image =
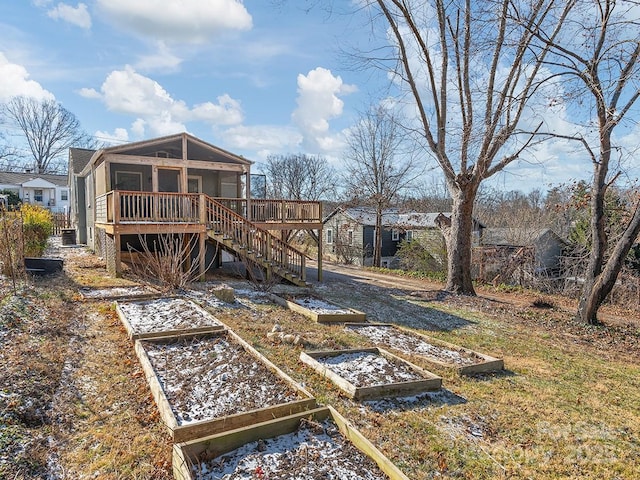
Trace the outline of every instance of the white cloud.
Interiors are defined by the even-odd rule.
[[[99,92],[92,88],[81,88],[78,92],[79,95],[85,98],[94,99],[98,99],[102,98],[102,96]]]
[[[252,26],[252,18],[240,0],[163,0],[161,7],[156,0],[98,0],[97,4],[119,26],[123,26],[135,32],[155,39],[160,37],[167,41],[202,43],[211,37],[223,31],[232,30],[249,30]]]
[[[138,69],[146,72],[155,71],[161,71],[164,73],[177,71],[183,60],[179,57],[173,54],[164,42],[158,42],[158,48],[156,52],[149,55],[145,55],[141,56],[135,66]]]
[[[0,52],[0,101],[6,101],[12,97],[17,96],[26,96],[38,99],[54,99],[54,95],[42,87],[38,82],[29,79],[29,74],[24,66],[12,63],[7,59],[4,53]]]
[[[48,16],[56,20],[62,20],[84,29],[90,29],[92,24],[91,18],[86,4],[80,2],[76,7],[63,3],[58,3],[58,5],[47,12]]]
[[[301,130],[305,138],[305,142],[312,150],[319,149],[323,151],[330,151],[342,143],[339,136],[332,135],[329,130],[329,120],[338,117],[343,113],[344,103],[338,96],[350,94],[356,90],[355,86],[344,84],[340,76],[333,76],[330,70],[319,67],[305,75],[298,75],[298,89],[297,108],[292,115],[292,120]]]
[[[132,132],[136,138],[140,139],[145,137],[145,121],[141,119],[137,119],[132,123],[131,130]]]
[[[216,102],[206,102],[190,108],[184,101],[174,99],[159,83],[152,79],[136,72],[130,65],[121,70],[112,71],[104,81],[99,92],[91,88],[83,88],[79,93],[86,98],[100,98],[105,104],[109,110],[134,116],[136,120],[132,126],[132,133],[137,137],[142,137],[147,132],[154,135],[164,135],[186,130],[186,122],[201,121],[213,126],[239,124],[243,119],[240,103],[229,96],[225,94],[218,97]]]
[[[266,158],[266,154],[276,152],[289,152],[299,150],[302,140],[302,136],[296,129],[264,125],[265,126],[237,126],[225,130],[223,137],[227,145],[235,149],[261,151]]]
[[[210,102],[197,105],[192,109],[194,119],[206,121],[213,124],[220,125],[232,125],[239,124],[243,118],[240,102],[231,98],[229,95],[225,94],[217,98],[218,104]]]
[[[108,145],[119,145],[125,143],[129,141],[129,136],[127,130],[124,128],[115,128],[114,132],[110,133],[105,131],[96,131],[94,135],[98,141],[104,143]]]

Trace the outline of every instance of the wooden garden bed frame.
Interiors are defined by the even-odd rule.
[[[316,322],[321,323],[337,323],[360,322],[366,322],[366,314],[353,308],[347,307],[323,299],[321,300],[342,310],[347,310],[349,313],[319,313],[305,307],[293,301],[279,295],[271,294],[270,298],[276,303],[295,312],[299,313],[306,316]],[[311,295],[300,295],[294,298],[314,297]]]
[[[133,300],[126,300],[126,303],[139,303],[163,299],[180,299],[193,304],[194,309],[204,317],[215,320],[220,325],[207,325],[174,330],[160,330],[149,332],[136,333],[135,329],[127,319],[125,313],[121,308],[120,302],[116,301],[116,311],[130,339],[134,341],[140,339],[149,339],[161,337],[177,337],[192,334],[206,334],[224,331],[227,328],[209,312],[193,301],[176,296],[168,296],[158,297],[157,295],[145,299],[137,298]]]
[[[198,480],[191,474],[191,466],[201,459],[212,459],[234,450],[248,443],[262,439],[267,439],[294,432],[299,427],[301,419],[312,419],[320,421],[330,418],[334,421],[343,436],[365,455],[371,458],[379,467],[382,472],[388,476],[390,480],[410,480],[351,424],[331,406],[327,406],[277,419],[272,420],[187,442],[175,444],[173,448],[173,469],[174,477],[178,480]]]
[[[320,374],[329,379],[345,392],[349,398],[357,400],[370,400],[398,396],[409,396],[440,389],[442,385],[442,378],[380,348],[353,349],[324,351],[301,352],[300,360]],[[326,365],[316,360],[319,358],[336,356],[357,353],[371,353],[385,357],[390,361],[404,364],[410,369],[423,378],[422,380],[413,380],[401,382],[360,387],[356,386],[333,371]]]
[[[442,347],[451,350],[464,352],[469,355],[473,355],[477,356],[482,360],[477,363],[468,365],[462,365],[451,362],[440,361],[417,352],[410,353],[419,357],[432,364],[445,368],[454,369],[461,375],[470,375],[500,371],[504,369],[504,361],[489,355],[475,351],[459,345],[440,340],[418,332],[392,324],[382,323],[370,323],[366,324],[354,323],[347,323],[344,328],[355,329],[362,327],[386,327],[395,329],[403,333],[416,336],[428,343],[438,347]],[[394,348],[387,345],[387,348]]]
[[[168,298],[166,297],[162,297],[158,291],[151,289],[147,287],[137,286],[124,287],[120,286],[112,286],[108,287],[95,288],[89,287],[84,287],[79,290],[79,293],[82,297],[84,301],[115,301],[122,300],[120,301],[129,300],[134,301],[151,300],[157,298]],[[128,288],[137,288],[147,289],[149,293],[129,294],[120,294],[101,297],[96,297],[86,296],[84,292],[95,290],[105,290],[121,288],[123,289]]]
[[[143,369],[154,398],[160,412],[161,417],[171,433],[174,442],[182,442],[234,429],[316,408],[316,400],[308,391],[298,384],[236,334],[228,330],[205,334],[190,334],[175,336],[156,337],[135,342],[135,350]],[[226,337],[231,343],[239,343],[246,352],[260,362],[270,371],[286,383],[292,390],[302,397],[301,399],[245,412],[193,422],[183,425],[179,425],[168,400],[162,388],[161,383],[153,368],[142,342],[161,343],[167,343],[186,338],[194,339],[199,338],[209,338],[214,336]]]

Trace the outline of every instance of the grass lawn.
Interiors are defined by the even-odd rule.
[[[324,350],[370,346],[364,338],[338,325],[321,325],[250,292],[249,283],[224,279],[235,288],[240,303],[208,309],[317,397],[320,403],[333,405],[411,479],[450,478],[559,478],[640,479],[640,323],[610,327],[587,327],[574,322],[568,310],[534,308],[529,301],[505,296],[498,300],[482,292],[477,298],[443,296],[426,284],[423,290],[384,287],[356,281],[325,283],[314,288],[315,295],[366,312],[370,320],[392,323],[504,359],[505,372],[466,377],[413,356],[393,352],[443,377],[443,390],[407,399],[359,402],[346,399],[334,385],[297,360],[301,350]],[[51,478],[150,479],[171,478],[171,440],[157,412],[132,346],[109,301],[83,301],[77,293],[80,287],[112,285],[101,264],[82,255],[65,263],[66,275],[53,280],[34,280],[15,295],[3,280],[0,309],[0,358],[3,374],[0,379],[0,478]],[[301,334],[305,347],[273,341],[266,336],[277,322],[285,333]]]

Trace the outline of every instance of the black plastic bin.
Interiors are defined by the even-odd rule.
[[[62,229],[61,240],[62,245],[75,245],[76,243],[76,230],[74,229]]]
[[[46,275],[61,272],[63,268],[63,258],[39,257],[25,257],[24,259],[25,269],[27,272],[35,275]]]

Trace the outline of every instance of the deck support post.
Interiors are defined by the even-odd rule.
[[[121,235],[117,231],[114,235],[114,244],[115,266],[115,277],[122,277],[122,266],[121,243]]]
[[[206,258],[206,239],[207,235],[205,231],[204,233],[199,233],[199,281],[203,282],[205,281],[206,265],[205,266]]]
[[[322,259],[323,261],[323,231],[321,226],[318,230],[317,249],[317,278],[318,282],[322,282],[323,278]]]

